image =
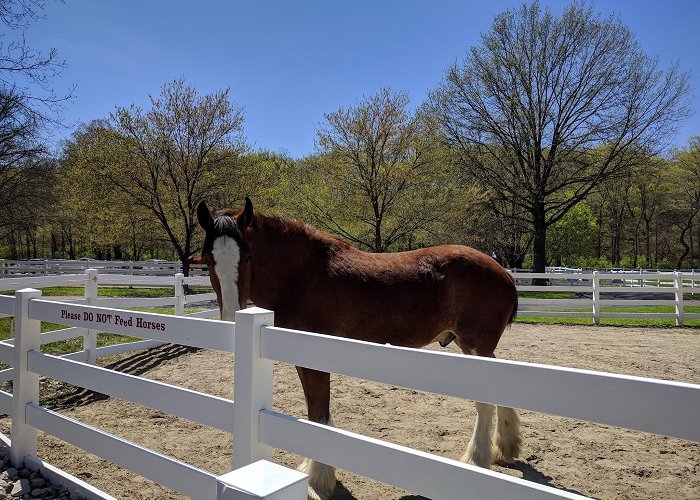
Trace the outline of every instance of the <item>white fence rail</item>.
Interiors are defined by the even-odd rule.
[[[221,479],[209,472],[139,446],[41,407],[38,402],[39,376],[52,377],[230,432],[235,436],[234,463],[238,468],[260,460],[270,460],[272,447],[281,448],[427,496],[437,498],[583,498],[578,495],[357,434],[272,411],[272,380],[273,360],[414,389],[593,421],[700,442],[696,417],[700,412],[700,389],[698,385],[565,368],[387,346],[274,327],[274,313],[256,308],[237,312],[236,323],[110,309],[102,307],[42,300],[38,291],[22,290],[14,297],[0,297],[0,312],[11,313],[18,319],[15,346],[0,342],[0,359],[14,362],[14,394],[0,393],[0,408],[13,416],[12,460],[15,465],[36,452],[37,428],[187,495],[199,498],[216,498]],[[40,353],[39,321],[51,321],[93,331],[104,329],[157,341],[236,352],[234,379],[236,402],[158,382],[111,371],[81,362]],[[451,372],[450,378],[436,375]]]

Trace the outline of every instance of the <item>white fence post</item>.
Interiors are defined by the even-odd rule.
[[[265,460],[261,460],[218,477],[217,478],[217,500],[251,500],[255,499],[276,500],[306,500],[308,495],[308,475]]]
[[[184,273],[176,273],[175,276],[175,307],[174,314],[177,316],[184,316],[185,301],[184,288]]]
[[[98,273],[97,269],[88,269],[85,271],[86,277],[86,281],[84,293],[84,296],[88,305],[97,305],[98,295]],[[83,338],[83,349],[86,354],[86,363],[92,364],[96,364],[97,335],[96,331],[88,329]]]
[[[16,325],[15,345],[13,351],[13,387],[12,410],[11,445],[10,458],[13,465],[18,468],[23,465],[25,456],[30,455],[35,456],[37,452],[37,444],[38,430],[26,423],[26,404],[39,402],[39,375],[28,370],[28,352],[32,350],[40,351],[40,320],[29,319],[29,300],[41,297],[41,291],[33,289],[23,289],[16,292],[16,307],[15,311]]]
[[[233,413],[233,433],[235,444],[233,452],[233,469],[239,468],[260,460],[271,460],[272,447],[259,442],[259,410],[264,409],[272,409],[272,385],[273,361],[260,357],[260,348],[261,326],[274,326],[274,312],[255,307],[235,312],[234,404]]]
[[[599,273],[596,269],[593,273],[592,288],[593,310],[593,318],[595,326],[600,324],[600,290]]]
[[[682,272],[676,271],[674,274],[675,302],[676,326],[682,327],[684,324],[683,282]]]

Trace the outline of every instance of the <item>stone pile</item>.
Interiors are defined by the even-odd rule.
[[[63,486],[56,486],[44,479],[38,471],[34,471],[24,468],[16,468],[12,466],[8,454],[9,450],[0,448],[0,500],[21,499],[25,500],[44,499],[82,500],[82,496],[78,494],[72,494]]]

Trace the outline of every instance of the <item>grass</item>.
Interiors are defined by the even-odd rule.
[[[535,292],[521,291],[517,293],[519,298],[527,298],[550,299],[567,299],[576,298],[577,294],[574,292],[541,292],[537,291]]]
[[[600,325],[617,326],[656,327],[671,327],[675,326],[675,320],[671,318],[667,319],[661,318],[600,318]],[[541,317],[534,316],[530,317],[519,317],[516,321],[520,323],[541,324],[591,325],[593,324],[592,317],[562,318]],[[672,314],[676,312],[674,306],[639,306],[637,307],[628,307],[602,308],[601,312],[605,313],[609,312],[626,313],[661,313]],[[684,326],[696,328],[700,327],[700,319],[690,319],[684,321]],[[684,312],[689,313],[700,313],[700,306],[684,306]],[[561,311],[576,312],[583,312],[590,313],[591,309],[565,309]]]

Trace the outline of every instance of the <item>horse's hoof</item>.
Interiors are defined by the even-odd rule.
[[[470,448],[464,453],[460,459],[460,461],[473,465],[487,469],[490,469],[491,465],[493,461],[491,453],[480,454],[477,450]]]
[[[519,457],[521,444],[520,438],[507,444],[500,441],[494,444],[492,449],[493,459],[493,463],[509,465],[515,463],[515,459]]]
[[[301,472],[305,473],[309,476],[308,500],[329,500],[335,488],[336,483],[335,472],[335,468],[319,462],[305,458],[301,465],[296,469]]]

